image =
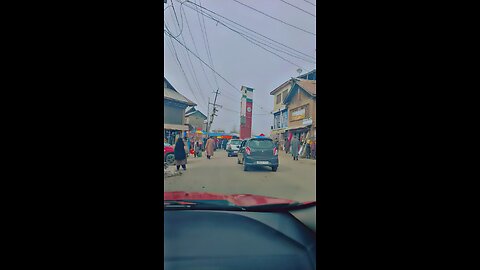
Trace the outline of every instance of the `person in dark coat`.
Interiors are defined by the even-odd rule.
[[[292,138],[291,145],[291,152],[294,160],[298,160],[299,151],[300,147],[300,142],[297,138],[296,136]]]
[[[180,166],[182,166],[183,170],[186,170],[187,159],[186,154],[185,145],[182,138],[178,138],[177,142],[176,142],[174,150],[174,154],[177,171],[179,170]]]

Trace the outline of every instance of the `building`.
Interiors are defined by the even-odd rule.
[[[189,126],[189,128],[190,132],[194,132],[198,130],[202,131],[206,130],[206,124],[207,116],[205,115],[194,107],[187,107],[186,111],[185,112],[185,124]]]
[[[189,106],[195,106],[196,104],[181,94],[170,84],[166,78],[164,78],[164,137],[169,144],[174,144],[178,137],[183,137],[183,132],[188,130],[188,126],[185,123],[185,109]]]
[[[278,140],[280,145],[284,145],[286,138],[285,134],[285,130],[288,126],[288,111],[286,106],[283,102],[290,90],[292,83],[290,79],[272,91],[271,90],[270,95],[274,95],[274,104],[272,114],[273,112],[274,119],[271,134],[271,138],[274,140]]]
[[[289,137],[291,133],[294,136],[301,136],[304,138],[316,138],[316,80],[292,79],[292,87],[283,102],[286,106],[288,110],[288,127],[285,129]]]
[[[274,105],[272,113],[274,117],[273,118],[273,124],[271,134],[271,138],[279,141],[279,144],[283,146],[288,137],[288,133],[286,131],[288,127],[289,122],[289,118],[287,106],[284,101],[292,88],[293,84],[293,80],[288,80],[269,93],[274,96]],[[299,79],[316,80],[316,69],[297,77]]]

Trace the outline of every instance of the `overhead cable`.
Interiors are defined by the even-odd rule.
[[[265,13],[250,6],[236,0],[232,0],[257,12],[262,14],[266,16],[282,23],[290,26],[297,29],[310,34],[314,36],[316,36],[316,34],[312,32],[306,30],[298,27],[289,23],[286,22],[282,20]],[[189,2],[191,1],[186,1]]]
[[[317,17],[313,14],[305,10],[298,7],[287,2],[283,0],[279,0],[283,2],[284,2],[284,3],[289,5],[308,14],[316,18]]]

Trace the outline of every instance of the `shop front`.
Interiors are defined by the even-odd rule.
[[[168,144],[174,145],[178,138],[184,138],[185,136],[185,131],[188,131],[188,126],[184,125],[183,125],[164,124],[164,137],[167,141]]]

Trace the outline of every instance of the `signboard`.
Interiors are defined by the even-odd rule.
[[[310,125],[314,122],[313,121],[312,119],[307,119],[303,120],[302,124],[305,125]]]
[[[297,120],[304,119],[305,117],[305,108],[303,108],[303,109],[295,111],[294,110],[291,114],[291,119],[292,121]]]

